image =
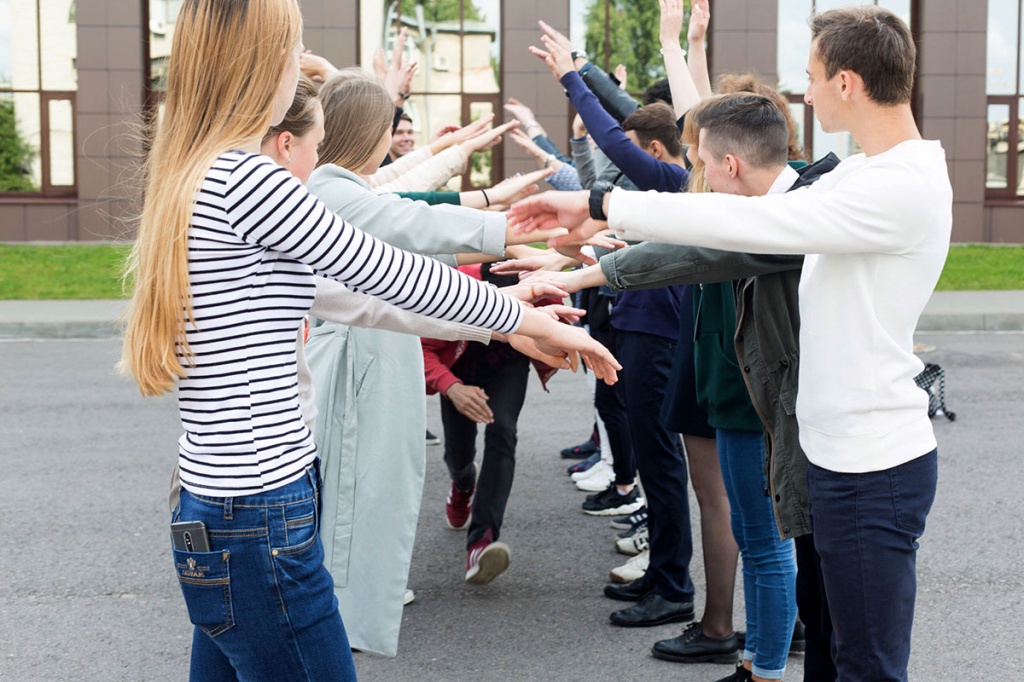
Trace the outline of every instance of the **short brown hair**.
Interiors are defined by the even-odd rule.
[[[623,131],[634,131],[643,148],[649,146],[652,141],[657,140],[664,146],[667,153],[673,157],[678,157],[683,153],[679,129],[676,122],[676,117],[672,108],[666,104],[657,102],[642,107],[626,118],[623,124]]]
[[[889,10],[874,6],[855,6],[825,12],[813,17],[811,25],[813,39],[816,43],[817,56],[824,66],[827,77],[831,79],[841,70],[848,70],[858,74],[864,83],[867,94],[875,102],[884,106],[910,103],[915,75],[916,49],[912,36],[905,23]]]
[[[778,107],[770,98],[760,95],[742,92],[719,95],[701,102],[687,117],[693,117],[694,125],[705,132],[704,147],[720,160],[727,154],[734,154],[753,166],[759,168],[772,168],[786,164],[788,157],[788,132],[785,119]]]
[[[724,74],[718,78],[716,92],[720,94],[742,92],[747,92],[761,95],[770,98],[776,105],[782,113],[786,121],[788,130],[789,160],[806,160],[804,152],[799,140],[799,131],[790,109],[788,100],[773,87],[756,75],[750,72],[741,74]]]

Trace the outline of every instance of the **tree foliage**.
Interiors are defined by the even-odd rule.
[[[460,4],[464,3],[463,14],[465,21],[484,21],[483,15],[471,0],[424,0],[416,3],[423,6],[426,20],[433,23],[440,22],[458,22],[460,18]],[[403,11],[405,11],[405,2],[403,2]]]
[[[0,100],[0,192],[25,191],[33,191],[37,189],[32,181],[30,167],[35,151],[33,147],[23,139],[17,129],[17,124],[13,102],[9,100]]]
[[[660,11],[658,3],[650,0],[591,0],[586,16],[585,48],[592,62],[611,72],[619,62],[626,65],[629,76],[627,86],[632,93],[642,91],[657,79],[665,77],[665,73],[659,39]],[[686,22],[684,22],[680,43],[686,48]],[[688,17],[690,10],[690,0],[685,0],[685,8]]]

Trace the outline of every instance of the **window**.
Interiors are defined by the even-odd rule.
[[[1022,48],[1022,35],[1024,31],[1024,5],[1021,0],[988,0],[987,77],[986,81],[987,115],[986,198],[996,200],[1018,200],[1024,197],[1024,52]]]
[[[659,30],[660,20],[659,3],[647,0],[570,0],[570,38],[575,46],[584,47],[591,62],[611,74],[619,63],[625,65],[628,73],[627,86],[631,94],[638,96],[655,81],[665,77],[664,60],[660,52]],[[684,21],[681,39],[683,47],[688,48],[686,41],[686,22]],[[690,0],[685,0],[685,12],[690,12]]]
[[[0,195],[9,196],[74,197],[76,193],[74,126],[77,83],[76,58],[76,29],[73,0],[0,0]]]
[[[778,0],[778,90],[787,96],[793,116],[797,123],[801,140],[808,160],[820,159],[832,151],[841,159],[861,151],[848,133],[828,134],[823,132],[813,115],[813,109],[804,104],[807,79],[806,68],[812,40],[809,19],[814,15],[828,10],[855,4],[873,4],[890,10],[911,26],[911,0]]]
[[[488,114],[501,112],[501,0],[360,0],[360,63],[366,68],[370,68],[375,50],[383,45],[389,57],[399,28],[407,28],[406,58],[419,64],[413,80],[411,94],[404,107],[413,122],[417,148],[429,143],[435,132],[448,124],[464,124]],[[466,189],[495,185],[504,174],[501,145],[481,153],[475,154],[461,180],[451,182]]]

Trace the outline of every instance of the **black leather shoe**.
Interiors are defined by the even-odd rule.
[[[646,574],[642,577],[629,583],[623,584],[610,584],[605,586],[604,591],[604,596],[611,599],[628,602],[638,602],[655,588],[652,580]]]
[[[735,664],[738,660],[739,646],[737,636],[733,633],[724,638],[713,638],[703,633],[701,623],[692,623],[677,637],[656,642],[652,649],[652,654],[655,658],[684,663],[693,663],[706,662]]]
[[[672,602],[652,591],[631,607],[610,614],[610,620],[613,625],[624,627],[646,627],[678,622],[686,622],[694,619],[694,609],[692,601],[684,602]]]

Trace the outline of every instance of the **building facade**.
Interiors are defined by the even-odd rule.
[[[181,0],[0,0],[0,242],[104,241],[130,238],[140,196],[139,178],[145,123],[160,113],[167,57]],[[492,112],[503,121],[502,103],[511,96],[528,105],[555,141],[566,146],[573,111],[547,69],[527,48],[539,44],[538,19],[543,19],[587,47],[593,61],[611,69],[620,58],[630,67],[629,88],[658,77],[656,4],[642,0],[301,0],[305,22],[304,45],[340,66],[371,63],[378,45],[390,49],[399,25],[407,29],[406,57],[420,63],[408,103],[419,145],[446,123],[464,123]],[[954,242],[1024,243],[1024,0],[862,0],[890,8],[910,23],[919,47],[918,81],[913,104],[924,137],[943,141],[954,191]],[[713,0],[709,58],[713,74],[753,71],[788,93],[807,148],[815,159],[832,150],[843,156],[858,151],[848,136],[826,135],[816,128],[811,111],[802,102],[811,13],[860,0]],[[536,164],[515,145],[509,141],[475,158],[465,176],[451,186],[486,187],[514,172],[532,170]]]

